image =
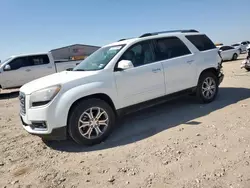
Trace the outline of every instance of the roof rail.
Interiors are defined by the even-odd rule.
[[[127,39],[121,39],[119,40],[118,41],[118,42],[126,40]]]
[[[126,40],[132,39],[134,38],[125,38],[118,40],[118,42]]]
[[[148,33],[146,33],[140,36],[139,38],[150,36],[161,34],[168,33],[178,32],[183,33],[197,32],[196,33],[200,32],[194,29],[188,29],[186,30],[171,30],[158,32]]]

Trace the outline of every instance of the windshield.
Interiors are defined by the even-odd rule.
[[[0,64],[4,63],[11,59],[11,57],[6,59],[5,60],[0,62]]]
[[[91,71],[103,69],[111,60],[124,46],[125,45],[115,45],[117,46],[113,46],[105,47],[101,48],[96,51],[84,60],[72,70],[75,71]]]

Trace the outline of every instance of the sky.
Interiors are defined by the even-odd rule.
[[[249,18],[250,10],[250,0],[244,0],[239,1],[235,0],[69,0],[0,0],[0,60],[3,60],[9,56],[24,53],[47,52],[53,49],[77,43],[101,46],[118,40],[122,38],[136,37],[144,33],[176,29],[196,29],[206,34],[215,42],[221,42],[225,44],[229,44],[243,40],[250,40],[250,22]]]

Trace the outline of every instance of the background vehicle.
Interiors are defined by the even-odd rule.
[[[222,66],[218,50],[212,41],[204,34],[202,34],[195,30],[177,30],[173,31],[168,31],[152,33],[147,33],[132,39],[124,39],[102,47],[95,52],[75,67],[73,71],[66,71],[50,75],[33,81],[21,87],[19,96],[21,109],[20,114],[24,129],[30,133],[43,137],[45,139],[65,139],[68,135],[76,142],[80,144],[91,145],[99,143],[108,137],[115,126],[116,118],[122,115],[145,108],[184,94],[195,94],[204,103],[211,103],[216,97],[218,92],[218,88],[224,77],[221,71]]]
[[[3,89],[19,87],[26,83],[41,77],[58,72],[59,72],[63,71],[67,69],[74,68],[77,64],[81,62],[81,60],[79,61],[60,61],[54,62],[54,60],[50,52],[46,53],[28,54],[23,55],[13,56],[4,61],[0,64],[0,89],[2,88]]]
[[[241,49],[241,44],[235,43],[237,44],[230,45],[233,47],[238,50],[239,50],[240,54],[242,50]]]
[[[246,52],[246,49],[247,47],[250,43],[249,41],[244,41],[240,42],[230,45],[237,48],[241,51],[239,52],[242,53]]]
[[[231,46],[221,46],[218,48],[219,50],[223,61],[230,60],[236,60],[238,57],[240,53],[241,52],[237,49]]]

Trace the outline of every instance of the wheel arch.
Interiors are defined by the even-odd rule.
[[[197,83],[197,85],[202,75],[208,72],[212,72],[216,77],[218,73],[218,72],[216,68],[215,67],[212,67],[205,69],[200,73],[199,78]]]
[[[86,96],[80,98],[73,102],[74,103],[70,106],[67,117],[67,123],[68,125],[69,117],[70,115],[75,106],[81,101],[84,100],[91,99],[95,98],[93,99],[99,99],[104,101],[108,103],[106,104],[109,104],[113,110],[115,114],[116,115],[117,115],[116,110],[114,103],[111,98],[111,97],[104,93],[97,93],[93,94]]]

